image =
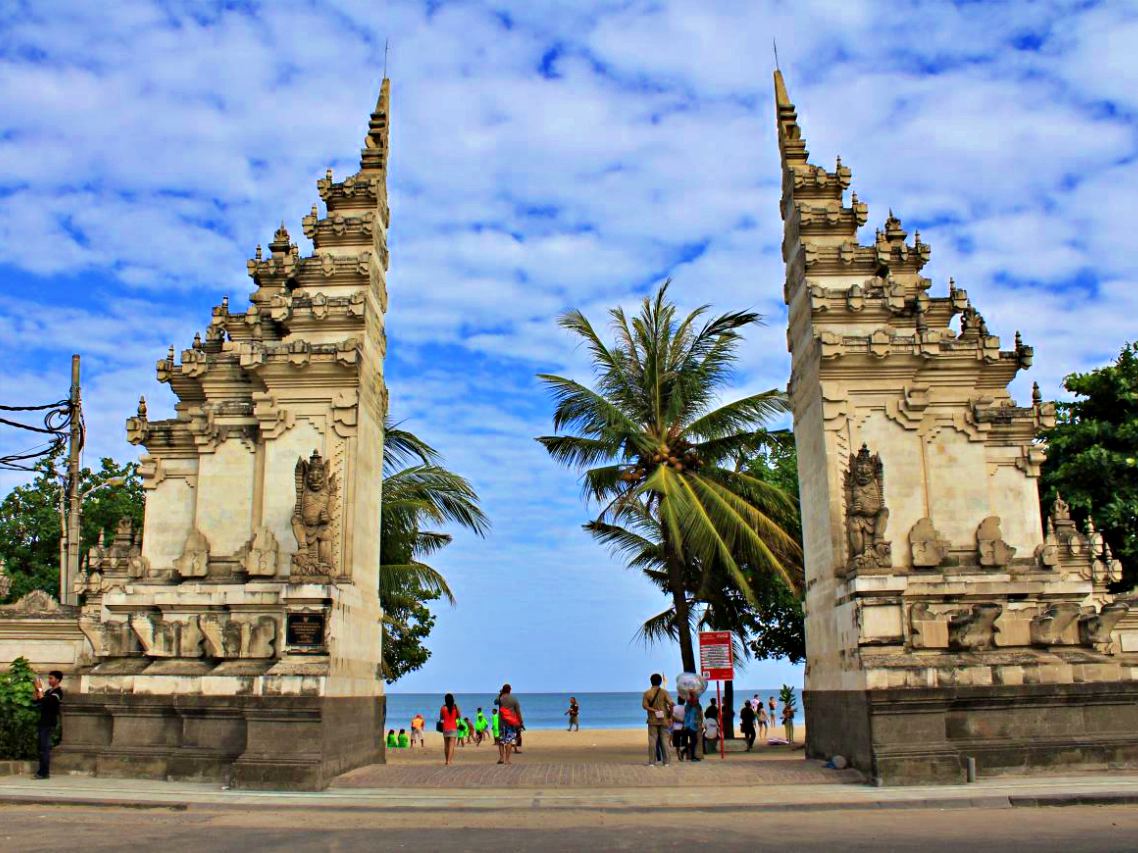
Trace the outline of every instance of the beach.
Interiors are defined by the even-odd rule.
[[[522,753],[513,759],[519,764],[528,761],[570,764],[641,764],[646,762],[647,740],[646,725],[638,729],[583,729],[572,732],[561,730],[528,730],[524,733]],[[802,748],[789,749],[786,745],[768,746],[765,741],[756,741],[754,752],[744,753],[745,743],[741,738],[726,742],[728,755],[734,760],[758,761],[765,760],[803,760]],[[442,736],[432,730],[426,733],[427,748],[403,749],[388,749],[386,754],[388,765],[399,765],[441,762]],[[490,739],[479,746],[469,744],[455,749],[455,764],[485,763],[496,759],[496,748]],[[795,743],[798,748],[804,743],[805,725],[795,724]],[[782,729],[780,725],[775,733],[782,735]]]

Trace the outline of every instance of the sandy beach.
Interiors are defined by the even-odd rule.
[[[647,749],[647,729],[590,729],[583,727],[578,733],[562,730],[528,730],[524,733],[522,754],[516,759],[554,763],[589,763],[634,764],[644,763]],[[802,760],[803,754],[800,748],[790,749],[786,745],[769,746],[763,741],[757,741],[753,753],[744,753],[745,742],[738,738],[727,742],[727,750],[733,757],[748,760]],[[395,765],[428,762],[438,763],[442,749],[442,736],[434,731],[427,731],[425,748],[387,750],[387,762]],[[455,749],[456,764],[485,763],[496,748],[490,739],[479,746],[471,744]],[[795,728],[795,745],[800,747],[805,737],[805,726],[799,723]],[[782,734],[781,725],[776,732]]]

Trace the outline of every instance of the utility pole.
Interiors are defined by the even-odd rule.
[[[79,573],[80,545],[80,500],[79,485],[80,457],[82,438],[82,423],[80,381],[80,356],[75,353],[72,357],[70,397],[70,437],[68,461],[67,490],[68,513],[67,518],[66,559],[61,569],[61,581],[60,602],[71,605],[78,605],[78,597],[73,588]]]

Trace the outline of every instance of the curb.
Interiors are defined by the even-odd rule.
[[[566,811],[586,810],[606,814],[623,814],[673,812],[723,813],[740,812],[750,813],[905,810],[956,810],[976,808],[990,809],[1138,805],[1138,793],[1077,793],[1073,794],[997,795],[970,797],[934,797],[900,800],[859,800],[824,802],[752,803],[696,805],[623,805],[579,803],[541,803],[539,797],[527,808]],[[390,803],[365,804],[326,802],[241,803],[207,802],[188,803],[162,801],[40,796],[0,795],[0,805],[23,805],[178,811],[239,811],[270,807],[275,810],[305,810],[322,809],[351,812],[389,811]],[[422,813],[465,813],[469,814],[514,812],[527,807],[518,805],[477,807],[416,805],[401,802],[400,809]]]

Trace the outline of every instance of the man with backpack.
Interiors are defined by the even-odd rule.
[[[662,755],[662,763],[667,767],[669,760],[666,739],[670,727],[673,703],[668,693],[662,686],[662,675],[655,673],[650,676],[651,687],[642,696],[642,707],[647,711],[649,766],[657,766],[658,756]]]

